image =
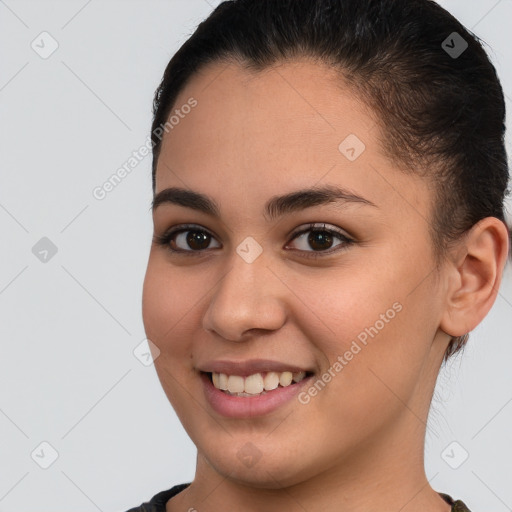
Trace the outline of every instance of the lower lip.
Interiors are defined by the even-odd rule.
[[[262,395],[257,395],[250,397],[241,397],[230,395],[216,388],[210,380],[209,376],[205,373],[201,373],[201,378],[203,385],[205,396],[211,407],[218,413],[227,417],[242,418],[246,418],[258,416],[270,413],[286,403],[291,401],[300,391],[304,387],[309,383],[313,376],[310,376],[297,383],[284,387],[279,387]]]

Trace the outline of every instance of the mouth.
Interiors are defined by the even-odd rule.
[[[209,380],[216,389],[230,396],[243,397],[253,397],[265,395],[274,391],[280,388],[287,388],[299,383],[313,375],[313,372],[307,371],[294,372],[290,371],[278,372],[271,371],[267,372],[258,372],[247,376],[231,375],[215,372],[202,372]]]
[[[244,376],[236,375],[230,375],[223,373],[201,371],[200,376],[203,386],[204,396],[212,411],[226,418],[245,419],[268,415],[286,406],[292,406],[301,390],[311,383],[315,373],[307,371],[292,372],[288,371],[278,372],[260,372]]]

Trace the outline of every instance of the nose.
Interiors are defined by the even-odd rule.
[[[248,263],[237,254],[234,254],[229,269],[215,288],[207,309],[203,317],[203,326],[205,330],[214,332],[223,338],[232,341],[245,341],[252,330],[263,330],[270,331],[280,329],[284,324],[287,318],[285,303],[286,288],[270,269],[262,253],[253,263]]]

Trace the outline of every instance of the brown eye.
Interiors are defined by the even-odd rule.
[[[207,231],[195,225],[190,226],[182,225],[177,228],[170,230],[163,235],[154,235],[154,242],[167,248],[170,252],[177,253],[199,253],[204,252],[215,238]],[[220,247],[219,243],[216,247]]]
[[[179,248],[176,250],[190,251],[188,250],[197,251],[201,251],[208,248],[213,238],[209,233],[203,230],[196,229],[194,230],[183,230],[173,233],[169,240],[173,245]]]
[[[298,252],[303,253],[303,257],[307,257],[315,258],[329,255],[348,248],[356,242],[347,236],[336,228],[326,229],[324,224],[316,225],[311,223],[307,228],[295,233],[292,237],[292,241],[295,240],[299,241],[299,245]],[[219,248],[221,246],[213,235],[206,230],[196,225],[182,225],[171,229],[163,235],[154,235],[153,239],[155,243],[164,247],[171,253],[180,253],[192,256],[201,254],[208,251],[213,240],[218,244],[213,247]],[[340,242],[335,244],[336,239]]]
[[[185,237],[187,245],[192,249],[196,250],[200,250],[205,249],[208,247],[210,239],[211,239],[210,235],[200,231],[187,231],[187,236]]]
[[[313,231],[313,229],[308,237],[308,242],[313,249],[318,250],[322,250],[329,249],[333,241],[333,238],[329,232],[325,231]]]
[[[308,257],[322,256],[322,252],[327,255],[348,247],[354,241],[344,234],[336,229],[325,229],[325,224],[318,225],[310,224],[307,229],[304,229],[293,236],[292,240],[297,240],[299,244],[298,250],[304,252],[313,254],[304,254]],[[334,245],[336,239],[340,242]]]

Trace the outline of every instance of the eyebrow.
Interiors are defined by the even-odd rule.
[[[284,215],[314,206],[335,202],[344,204],[349,203],[365,204],[378,208],[374,203],[348,190],[331,185],[298,190],[284,195],[272,197],[265,205],[264,212],[265,217],[271,220]],[[162,204],[175,204],[198,211],[219,219],[220,215],[220,207],[213,199],[206,195],[192,190],[178,187],[170,187],[161,191],[154,196],[151,208],[153,212]]]

